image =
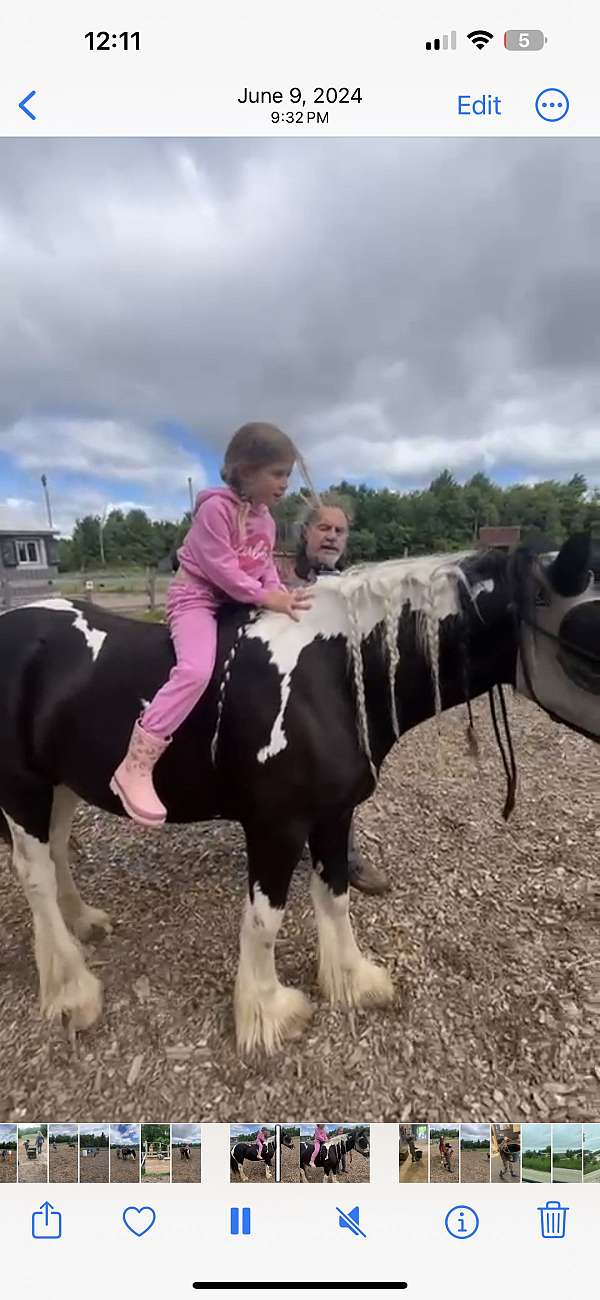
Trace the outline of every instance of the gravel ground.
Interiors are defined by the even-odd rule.
[[[177,1147],[173,1145],[172,1152],[172,1174],[171,1178],[173,1183],[201,1183],[201,1147],[192,1147],[190,1160],[183,1160]]]
[[[461,1149],[460,1178],[461,1183],[490,1183],[490,1159],[487,1151],[481,1149],[477,1150]]]
[[[281,1182],[290,1183],[300,1183],[300,1141],[299,1137],[294,1137],[293,1142],[293,1149],[289,1148],[282,1144],[281,1149]]]
[[[58,1143],[55,1150],[51,1145],[49,1151],[49,1182],[54,1183],[73,1183],[78,1181],[78,1152],[77,1147],[71,1147],[65,1143]]]
[[[47,1150],[45,1145],[40,1155],[32,1159],[28,1157],[24,1141],[20,1140],[18,1150],[18,1183],[46,1183],[48,1179],[48,1171]],[[30,1139],[30,1148],[32,1144]]]
[[[12,1161],[0,1162],[0,1184],[9,1184],[16,1183],[17,1179],[17,1165],[16,1152],[12,1152]]]
[[[80,1183],[109,1183],[109,1149],[105,1147],[98,1148],[96,1156],[84,1156],[82,1152],[80,1154]]]
[[[117,1154],[117,1149],[111,1147],[110,1154],[110,1183],[138,1183],[140,1180],[139,1149],[136,1148],[136,1154],[135,1159],[128,1158],[124,1160],[119,1158]]]
[[[88,963],[105,982],[105,1018],[72,1049],[59,1027],[49,1028],[40,1021],[28,908],[9,870],[8,854],[0,850],[0,908],[3,916],[0,1011],[4,1049],[0,1062],[0,1120],[23,1119],[37,1111],[57,1122],[83,1114],[119,1114],[133,1122],[150,1113],[200,1114],[205,1121],[226,1121],[249,1110],[299,1115],[335,1110],[377,1121],[417,1120],[424,1114],[448,1113],[472,1120],[597,1120],[600,1113],[600,1071],[596,1048],[600,1026],[598,851],[600,847],[597,801],[600,752],[592,743],[556,726],[532,704],[509,702],[521,782],[517,806],[508,826],[501,820],[504,781],[484,701],[474,707],[481,752],[479,771],[465,749],[463,709],[444,717],[439,748],[433,722],[402,739],[386,764],[377,795],[358,815],[361,846],[386,868],[393,888],[384,898],[351,897],[357,939],[395,978],[396,1002],[385,1010],[349,1013],[323,1005],[315,988],[315,931],[307,891],[308,867],[297,870],[277,955],[282,979],[313,993],[316,1013],[303,1038],[269,1061],[242,1062],[236,1055],[232,1034],[231,994],[237,959],[239,916],[245,888],[244,844],[239,828],[228,824],[149,831],[88,809],[77,815],[76,834],[85,847],[76,872],[84,897],[113,914],[114,935],[87,947]]]

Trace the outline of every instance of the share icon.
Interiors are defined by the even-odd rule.
[[[339,1217],[339,1226],[343,1228],[347,1228],[355,1235],[359,1235],[366,1239],[366,1234],[359,1226],[359,1207],[357,1206],[347,1213],[336,1206]]]

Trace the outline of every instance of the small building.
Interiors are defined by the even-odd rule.
[[[509,554],[520,545],[522,530],[520,526],[483,526],[479,528],[478,548],[483,549],[494,548]]]
[[[20,516],[17,511],[0,508],[0,611],[41,598],[48,594],[57,594],[56,585],[58,574],[58,532],[30,517]]]

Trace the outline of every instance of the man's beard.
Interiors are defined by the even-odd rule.
[[[335,568],[340,558],[341,554],[339,551],[319,551],[315,558],[316,565],[324,568],[333,569]]]

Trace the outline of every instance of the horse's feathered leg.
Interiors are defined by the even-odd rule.
[[[235,1026],[238,1049],[245,1054],[261,1048],[271,1054],[283,1045],[284,1040],[298,1037],[311,1014],[311,1006],[302,992],[282,985],[277,976],[275,964],[275,941],[283,919],[289,884],[306,839],[306,827],[289,824],[283,827],[246,826],[249,876],[249,893],[245,904],[240,937],[240,957],[234,995]]]
[[[387,971],[365,958],[360,951],[352,929],[349,912],[348,870],[347,851],[351,812],[316,828],[310,835],[310,846],[314,868],[311,884],[311,894],[317,924],[319,943],[319,983],[324,996],[333,1004],[340,1004],[350,1007],[365,1005],[387,1005],[393,998],[393,986]]]
[[[102,992],[100,982],[86,967],[80,946],[67,928],[59,905],[55,866],[51,855],[49,841],[52,789],[29,783],[11,802],[11,813],[5,806],[4,811],[10,830],[13,846],[13,861],[32,912],[36,961],[39,974],[42,1013],[50,1020],[64,1018],[72,1030],[87,1028],[96,1021],[101,1012]],[[16,819],[17,804],[21,807]]]
[[[87,939],[95,929],[109,934],[111,930],[110,918],[105,911],[91,907],[85,903],[79,894],[71,873],[69,861],[69,845],[72,823],[75,811],[80,800],[76,794],[65,786],[57,786],[54,791],[50,823],[50,833],[49,837],[50,853],[56,869],[58,901],[65,922],[72,932],[81,940]]]

